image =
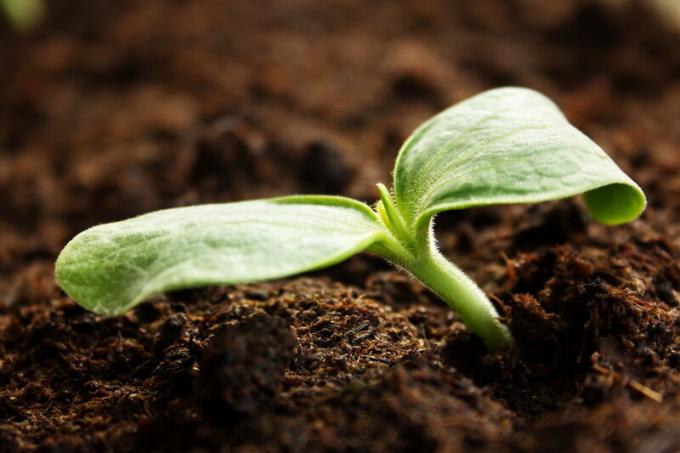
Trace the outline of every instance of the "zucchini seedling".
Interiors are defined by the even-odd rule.
[[[340,196],[290,196],[261,200],[166,209],[119,222],[96,226],[79,234],[64,248],[56,262],[56,279],[65,292],[85,308],[104,315],[119,315],[153,295],[172,290],[220,284],[246,283],[280,278],[333,265],[363,251],[373,252],[409,272],[450,305],[458,313],[467,327],[482,338],[490,350],[510,346],[513,339],[484,292],[465,274],[438,251],[433,231],[433,217],[440,212],[495,204],[534,203],[582,194],[592,218],[611,226],[638,218],[647,203],[641,189],[592,141],[570,124],[553,102],[530,89],[509,87],[483,92],[440,113],[421,125],[404,143],[395,163],[392,191],[378,183],[379,200],[373,208],[361,202]]]

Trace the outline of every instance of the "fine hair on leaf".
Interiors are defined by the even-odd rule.
[[[308,195],[167,209],[116,222],[95,226],[79,234],[67,244],[56,261],[56,279],[67,294],[84,307],[102,315],[119,315],[153,296],[176,289],[263,281],[281,278],[334,265],[362,251],[373,252],[409,272],[452,307],[471,331],[480,336],[489,349],[500,349],[514,344],[508,328],[500,322],[497,311],[479,286],[437,250],[432,226],[433,218],[440,212],[492,205],[541,202],[584,194],[585,205],[594,220],[611,226],[635,220],[647,206],[644,193],[597,144],[569,123],[555,104],[540,93],[526,88],[510,87],[490,90],[469,98],[432,117],[415,130],[398,152],[391,189],[378,183],[379,200],[373,207],[345,197]]]

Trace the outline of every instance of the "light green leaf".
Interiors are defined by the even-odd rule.
[[[411,227],[426,222],[437,212],[492,204],[533,203],[585,193],[585,200],[594,219],[606,224],[618,224],[633,220],[643,211],[646,203],[643,192],[604,152],[600,147],[570,124],[552,101],[537,92],[522,88],[499,88],[482,93],[445,110],[420,126],[402,147],[395,166],[394,192],[400,213]]]
[[[169,290],[213,285],[252,282],[283,277],[332,265],[360,252],[385,236],[385,231],[370,208],[362,203],[341,197],[315,196],[299,196],[234,203],[205,205],[163,210],[122,221],[94,227],[79,234],[64,249],[56,262],[56,275],[59,285],[75,300],[84,307],[101,314],[110,315],[120,314],[151,296]]]

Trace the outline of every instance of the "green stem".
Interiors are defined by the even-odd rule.
[[[376,206],[380,219],[391,234],[382,242],[372,246],[370,249],[402,267],[427,286],[457,312],[468,329],[481,337],[489,350],[496,350],[513,346],[513,340],[508,328],[498,320],[498,314],[494,307],[479,286],[456,266],[439,253],[435,244],[431,216],[421,219],[412,230],[407,227],[388,190],[383,184],[377,184],[381,199]]]
[[[437,251],[433,252],[410,262],[404,263],[404,267],[442,299],[457,312],[467,327],[473,332],[480,336],[489,350],[496,350],[512,346],[513,342],[512,337],[506,326],[499,322],[497,312],[483,291],[464,273],[456,266],[447,260]]]

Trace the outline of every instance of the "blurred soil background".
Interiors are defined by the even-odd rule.
[[[680,451],[680,4],[673,0],[447,0],[397,1],[226,0],[48,1],[42,22],[22,33],[5,22],[0,25],[0,451],[136,451],[140,450],[309,451],[489,451],[669,452]],[[441,247],[491,294],[518,341],[515,354],[491,355],[467,332],[454,313],[418,284],[372,256],[361,255],[331,269],[279,282],[176,292],[145,304],[123,317],[104,319],[81,310],[54,285],[53,262],[63,244],[85,227],[167,207],[298,193],[338,193],[370,202],[376,198],[375,182],[387,182],[399,145],[420,122],[451,104],[482,90],[503,85],[523,85],[542,91],[557,102],[571,121],[601,145],[646,191],[650,207],[638,222],[609,229],[590,221],[579,199],[529,206],[493,207],[443,214],[436,224]]]

